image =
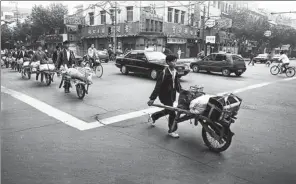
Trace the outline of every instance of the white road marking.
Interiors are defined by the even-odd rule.
[[[23,102],[52,117],[70,126],[82,131],[96,128],[123,121],[134,118],[153,113],[158,111],[162,108],[153,107],[142,110],[116,116],[89,123],[83,121],[73,116],[55,108],[43,102],[21,93],[1,86],[1,92],[5,93]],[[273,82],[267,82],[253,85],[243,88],[232,91],[220,93],[216,95],[221,95],[229,93],[240,93],[249,90],[266,86],[277,82],[295,80],[296,77],[283,79]]]
[[[85,130],[86,126],[87,128],[88,123],[85,122],[68,114],[49,105],[43,102],[33,98],[29,96],[13,90],[1,86],[1,92],[5,93],[29,105],[46,114],[66,124],[79,130]]]
[[[149,108],[147,109],[146,109],[129,113],[111,117],[111,118],[102,119],[102,120],[90,123],[88,124],[92,125],[88,127],[91,129],[99,127],[100,127],[118,122],[124,121],[130,119],[137,118],[135,117],[140,117],[144,115],[146,115],[150,113],[156,112],[160,110],[160,108]],[[240,93],[249,90],[259,88],[275,83],[282,81],[286,81],[295,80],[296,78],[296,77],[294,77],[292,78],[285,79],[274,81],[276,82],[267,82],[253,85],[238,89],[233,91],[219,93],[216,95],[221,95],[229,93]]]

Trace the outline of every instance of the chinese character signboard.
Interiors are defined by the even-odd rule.
[[[167,43],[170,44],[184,44],[188,41],[186,39],[180,38],[167,38]]]
[[[107,37],[108,35],[108,27],[110,27],[110,24],[109,26],[103,25],[98,25],[96,26],[86,27],[82,29],[82,37],[96,37],[100,38]],[[117,24],[116,29],[117,32],[116,33],[118,37],[128,36],[132,35],[136,35],[139,33],[139,29],[138,28],[139,24],[138,22],[136,23],[121,23]],[[114,33],[114,26],[111,26],[111,37]]]
[[[163,33],[167,36],[177,37],[188,38],[195,38],[197,37],[196,32],[197,34],[197,28],[194,28],[190,26],[182,25],[171,23],[164,23],[164,28]]]
[[[206,43],[210,43],[215,44],[215,38],[217,37],[213,36],[206,36]]]
[[[80,25],[78,24],[83,25],[84,23],[84,19],[83,17],[71,16],[73,17],[68,16],[64,16],[64,24],[69,25]]]
[[[63,41],[63,36],[59,35],[47,35],[45,38],[45,42],[48,43],[62,43]]]

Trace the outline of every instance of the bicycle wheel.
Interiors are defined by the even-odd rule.
[[[273,66],[270,68],[270,72],[272,75],[276,75],[280,73],[280,68],[277,66]]]
[[[103,73],[103,66],[102,65],[98,65],[96,66],[95,66],[94,70],[97,77],[100,78],[102,77]]]
[[[291,77],[295,76],[296,70],[295,72],[295,68],[289,67],[285,70],[287,71],[285,72],[287,77]]]

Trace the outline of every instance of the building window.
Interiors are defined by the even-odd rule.
[[[172,22],[172,17],[173,9],[172,8],[168,8],[168,22]]]
[[[94,13],[92,12],[90,13],[89,14],[89,19],[90,25],[94,25]]]
[[[127,10],[127,21],[133,21],[133,7],[128,7],[126,8]]]
[[[228,12],[227,7],[228,9],[228,4],[225,4],[225,12],[227,13]]]
[[[106,11],[100,11],[101,17],[101,24],[105,24],[106,22]]]
[[[176,10],[175,8],[174,22],[175,23],[179,23],[179,14],[180,10]]]
[[[181,24],[184,24],[185,20],[185,11],[182,11],[181,14]]]
[[[190,17],[190,25],[193,26],[194,24],[194,14],[192,13]]]
[[[221,7],[221,3],[222,2],[218,1],[218,9],[222,8]]]
[[[229,5],[228,11],[232,10],[231,9],[231,5]]]
[[[213,1],[213,7],[216,7],[217,3],[217,1]]]

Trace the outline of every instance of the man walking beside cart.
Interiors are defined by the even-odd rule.
[[[150,97],[150,101],[149,99],[148,104],[150,107],[154,102],[157,97],[158,97],[161,103],[168,106],[172,106],[176,99],[176,92],[180,92],[181,88],[180,82],[178,77],[177,76],[177,72],[175,68],[177,57],[174,55],[168,55],[166,58],[166,62],[169,66],[163,70],[159,75],[154,89]],[[176,116],[175,112],[167,109],[165,109],[151,115],[148,121],[151,122],[153,127],[155,125],[155,121],[160,118],[169,114],[169,118],[168,122],[169,130],[168,132],[171,137],[177,138],[180,136],[176,133],[177,127],[177,123],[173,128],[174,121]]]
[[[60,52],[58,58],[58,68],[59,70],[61,66],[65,67],[67,70],[67,68],[71,68],[74,63],[75,65],[75,58],[74,53],[73,51],[69,49],[69,43],[68,41],[64,41],[63,43],[64,49],[61,51]],[[69,93],[70,85],[70,78],[68,77],[66,77],[64,83],[64,85],[65,93]]]
[[[48,58],[44,51],[42,51],[42,46],[39,46],[38,49],[38,51],[36,51],[32,59],[33,62],[40,61],[41,64],[44,60],[46,60],[48,61]],[[41,74],[41,82],[43,82],[43,81],[44,76],[42,72]],[[38,82],[39,73],[37,73],[36,75],[36,79]]]

